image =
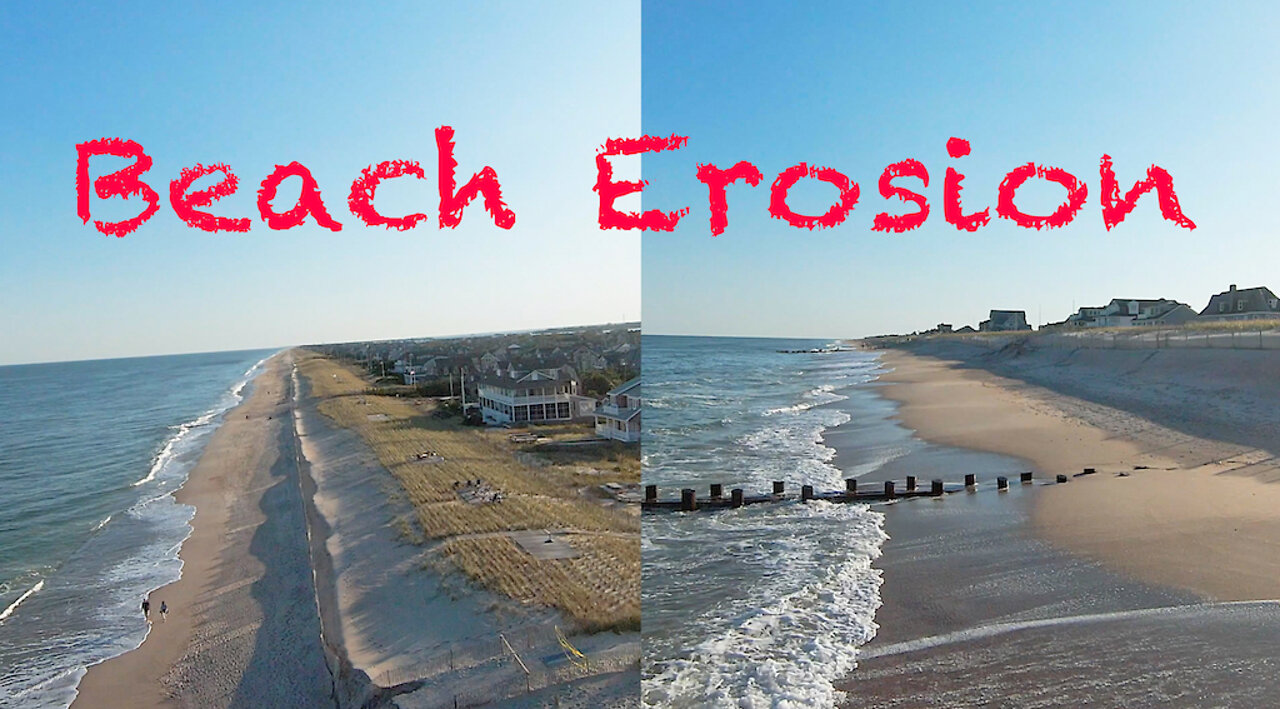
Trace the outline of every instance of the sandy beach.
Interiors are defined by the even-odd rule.
[[[176,499],[196,507],[192,533],[182,547],[182,579],[151,593],[152,624],[145,642],[135,650],[90,668],[80,684],[76,707],[239,706],[332,705],[332,684],[322,647],[293,442],[293,431],[288,413],[290,353],[274,356],[253,385],[251,396],[230,412],[213,437]],[[156,612],[163,600],[171,609],[166,621]]]
[[[892,415],[928,446],[876,473],[888,479],[910,473],[953,479],[963,472],[976,472],[980,484],[974,492],[883,507],[889,539],[876,565],[884,574],[878,634],[860,653],[857,671],[843,683],[851,706],[938,707],[1002,703],[1014,706],[1257,706],[1278,689],[1266,671],[1273,658],[1267,639],[1280,630],[1280,609],[1274,580],[1280,572],[1280,528],[1272,511],[1280,504],[1270,427],[1261,423],[1276,386],[1260,352],[1082,352],[1036,347],[1034,341],[1013,348],[942,340],[882,352],[887,374],[874,386],[897,406]],[[992,478],[1033,469],[1038,483],[996,493]],[[1058,473],[1071,476],[1065,485],[1052,482]],[[1077,477],[1087,467],[1098,472]]]
[[[1280,440],[1224,441],[1193,435],[1196,414],[1211,419],[1225,401],[1234,401],[1241,415],[1251,417],[1265,394],[1252,389],[1251,380],[1264,377],[1266,369],[1254,369],[1258,376],[1240,378],[1237,391],[1217,387],[1205,392],[1205,367],[1202,352],[1159,352],[1167,359],[1182,360],[1184,374],[1178,375],[1178,362],[1162,363],[1168,378],[1160,394],[1177,402],[1168,406],[1168,416],[1177,416],[1182,432],[1107,403],[1085,399],[1091,392],[1075,386],[1074,379],[1091,373],[1046,372],[1034,362],[1034,371],[1075,396],[1012,377],[1026,370],[996,360],[998,374],[980,368],[984,351],[957,361],[890,350],[886,354],[885,395],[901,403],[900,419],[929,441],[1019,457],[1045,478],[1094,468],[1099,472],[1044,489],[1035,501],[1034,520],[1036,530],[1061,548],[1092,558],[1143,581],[1185,589],[1212,600],[1276,599],[1280,564],[1280,525],[1273,511],[1280,508],[1280,486],[1266,484],[1276,478],[1278,467],[1273,452]],[[1213,353],[1225,368],[1242,354],[1252,357],[1267,353],[1220,351]],[[1203,431],[1223,429],[1222,421],[1206,419]],[[1146,386],[1129,378],[1129,387]]]

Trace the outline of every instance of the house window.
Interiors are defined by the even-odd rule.
[[[570,417],[569,407],[569,403],[565,402],[557,403],[557,410],[558,418],[565,419]]]
[[[1226,308],[1226,303],[1224,302],[1220,302],[1219,305],[1219,312],[1221,313],[1225,312]]]

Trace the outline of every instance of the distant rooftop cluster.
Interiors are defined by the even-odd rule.
[[[492,425],[520,425],[577,421],[595,421],[598,436],[631,442],[639,439],[639,384],[641,335],[639,322],[515,333],[491,334],[451,338],[386,341],[319,346],[314,348],[358,363],[383,384],[414,386],[420,394],[458,396],[465,411],[473,411],[477,421]]]
[[[1082,307],[1061,321],[1041,325],[1039,330],[1081,328],[1114,327],[1174,326],[1198,322],[1280,319],[1280,301],[1270,288],[1262,286],[1241,289],[1233,284],[1225,291],[1213,295],[1203,309],[1198,312],[1185,303],[1170,299],[1114,298],[1105,305]],[[991,310],[988,319],[981,322],[976,329],[967,325],[957,329],[951,323],[941,323],[929,330],[912,334],[939,334],[985,332],[1011,332],[1032,330],[1024,310]]]

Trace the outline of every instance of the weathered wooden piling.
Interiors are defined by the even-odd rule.
[[[1056,483],[1064,483],[1068,482],[1068,476],[1064,474],[1058,474],[1056,477]]]
[[[699,496],[694,488],[681,488],[678,498],[659,499],[659,485],[646,484],[642,507],[646,512],[651,510],[692,511],[736,508],[756,504],[778,503],[798,499],[805,502],[817,500],[852,503],[868,503],[903,500],[928,496],[939,497],[962,490],[972,494],[977,492],[977,474],[964,474],[964,488],[953,483],[949,486],[941,479],[932,479],[928,490],[924,489],[918,476],[908,475],[903,485],[891,480],[883,481],[883,490],[878,486],[873,490],[865,486],[860,490],[855,478],[847,478],[845,490],[817,490],[813,484],[800,485],[799,495],[786,496],[786,481],[773,481],[771,494],[747,494],[743,488],[734,488],[727,497],[722,483],[709,484],[710,495]],[[1008,492],[1010,484],[1010,476],[995,476],[995,488],[1001,492]],[[1023,483],[1031,483],[1033,473],[1028,471],[1020,473]],[[1057,483],[1069,482],[1071,475],[1057,475]]]
[[[1083,469],[1082,474],[1085,475],[1094,474],[1097,472],[1095,468],[1088,467]]]

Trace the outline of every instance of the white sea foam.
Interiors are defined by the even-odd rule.
[[[745,597],[733,600],[713,616],[696,621],[711,633],[682,658],[668,661],[644,689],[646,704],[690,706],[789,707],[830,706],[841,700],[834,684],[854,668],[858,649],[875,635],[874,613],[879,606],[880,572],[870,566],[884,540],[883,516],[861,505],[791,504],[772,513],[720,515],[719,524],[759,526],[743,539],[768,539],[767,543],[746,540],[729,546],[732,563],[752,568],[758,581]],[[838,529],[841,544],[830,543]]]
[[[106,526],[112,519],[112,515],[109,515],[103,519],[95,525],[91,531],[96,532]]]
[[[849,398],[846,396],[834,393],[835,385],[831,384],[824,384],[805,393],[801,401],[793,405],[769,409],[763,412],[763,416],[772,416],[785,413],[799,413],[821,405],[832,403]]]
[[[881,576],[872,566],[885,539],[882,514],[866,506],[795,502],[730,510],[710,514],[657,516],[646,520],[642,545],[646,566],[646,629],[652,608],[663,630],[647,650],[642,696],[644,706],[742,707],[802,707],[835,705],[843,698],[834,685],[853,670],[859,648],[875,635]],[[769,481],[842,487],[843,472],[831,465],[837,451],[823,443],[826,431],[853,420],[847,406],[828,406],[849,398],[846,388],[873,377],[874,359],[841,356],[805,363],[806,371],[796,372],[795,362],[764,354],[740,367],[736,376],[713,380],[716,395],[687,397],[687,386],[669,394],[659,387],[654,396],[679,414],[660,411],[645,436],[656,445],[646,448],[646,475],[660,484],[693,479],[727,482],[750,489],[767,489]],[[650,588],[649,577],[661,579]]]
[[[219,416],[240,403],[243,399],[245,389],[261,370],[262,366],[269,358],[264,358],[248,369],[231,388],[227,395],[214,407],[192,420],[174,427],[175,433],[167,439],[164,445],[155,458],[146,476],[131,484],[134,488],[154,480],[179,453],[185,448],[187,443],[198,431],[214,422]]]
[[[11,604],[2,612],[0,612],[0,621],[7,619],[18,607],[21,604],[30,597],[44,588],[45,581],[41,578],[34,586],[19,597],[16,601]]]

